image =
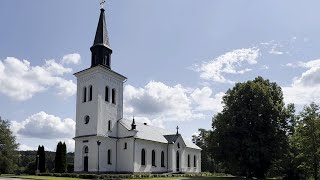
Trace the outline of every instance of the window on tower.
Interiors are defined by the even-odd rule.
[[[125,142],[124,145],[124,149],[127,149],[127,142]]]
[[[111,131],[112,121],[110,119],[108,122],[108,131]]]
[[[83,89],[83,102],[86,102],[86,100],[87,88],[85,86]]]
[[[105,88],[105,101],[109,102],[109,88],[107,85]]]
[[[89,150],[88,146],[85,146],[84,149],[84,154],[88,154]]]
[[[111,149],[108,149],[107,157],[108,159],[108,164],[112,164],[111,161]]]
[[[116,90],[114,89],[112,89],[112,103],[115,104],[116,104]]]
[[[194,166],[195,168],[197,163],[196,160],[196,155],[194,155]]]
[[[89,100],[87,101],[92,101],[92,96],[93,90],[92,89],[92,85],[90,85],[89,88]]]
[[[109,66],[109,59],[108,55],[105,55],[105,65]]]
[[[190,166],[190,155],[188,153],[188,160],[187,158],[188,166],[189,168]]]

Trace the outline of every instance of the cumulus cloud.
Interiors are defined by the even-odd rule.
[[[228,52],[212,60],[207,62],[203,62],[202,64],[195,64],[192,69],[200,73],[200,77],[205,80],[208,80],[221,83],[231,83],[233,82],[229,80],[224,77],[224,75],[229,74],[242,74],[246,72],[251,71],[251,69],[246,68],[242,68],[244,62],[250,65],[256,64],[259,56],[259,48],[253,47],[255,48],[249,48],[237,49],[230,52]]]
[[[163,121],[186,121],[203,119],[206,115],[209,110],[211,115],[221,110],[221,100],[224,93],[218,93],[214,95],[212,91],[209,87],[204,87],[201,89],[196,89],[185,87],[179,84],[174,86],[169,86],[160,82],[150,81],[146,86],[138,88],[128,85],[124,87],[124,113],[129,117],[133,115],[138,119],[156,126],[163,127]]]
[[[13,121],[11,121],[11,130],[16,134],[20,136],[28,137],[33,138],[49,139],[64,138],[71,138],[74,136],[75,128],[75,121],[69,118],[62,119],[59,117],[52,115],[50,115],[45,112],[42,111],[40,112],[32,115],[25,120],[21,122]]]
[[[208,87],[204,87],[201,89],[197,88],[190,95],[192,99],[198,106],[196,106],[196,110],[201,111],[211,111],[218,112],[222,110],[222,97],[226,94],[222,92],[221,92],[214,95],[213,94],[212,90]]]
[[[31,66],[30,62],[26,60],[20,60],[16,58],[12,57],[8,57],[4,60],[0,60],[0,94],[7,96],[14,100],[23,101],[32,98],[34,94],[44,91],[51,87],[55,87],[57,90],[59,95],[64,96],[73,96],[76,92],[76,87],[75,83],[71,80],[67,80],[63,78],[64,75],[72,72],[72,68],[67,68],[53,60],[46,60],[44,66]]]
[[[70,54],[63,56],[62,61],[63,64],[79,64],[81,59],[81,58],[80,54],[76,53],[72,53],[74,54]]]
[[[313,61],[303,62],[299,62],[296,64],[292,64],[292,66],[301,67],[308,69],[299,76],[300,77],[295,77],[293,80],[292,84],[289,86],[282,87],[284,94],[285,101],[288,103],[294,103],[299,105],[303,105],[307,104],[311,102],[315,102],[320,103],[320,60],[311,60]]]

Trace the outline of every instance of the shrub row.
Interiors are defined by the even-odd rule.
[[[210,176],[226,176],[226,174],[215,174],[204,172],[200,173],[195,173],[175,174],[155,174],[145,173],[125,174],[103,174],[99,175],[95,174],[88,174],[68,173],[41,173],[38,175],[43,176],[47,176],[64,177],[68,177],[86,179],[99,179],[103,180],[114,179],[133,179],[148,178],[163,177],[161,178],[170,177],[191,177]]]

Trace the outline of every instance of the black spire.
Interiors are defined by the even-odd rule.
[[[104,11],[105,11],[102,7],[101,10],[98,24],[97,28],[93,45],[90,49],[92,53],[91,67],[97,66],[98,65],[102,65],[106,67],[111,69],[111,58],[112,50],[110,47],[108,33],[107,29],[105,16]]]
[[[131,126],[131,130],[135,130],[136,128],[136,126],[134,117],[133,115],[133,120]]]

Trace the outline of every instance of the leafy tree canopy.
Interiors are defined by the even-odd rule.
[[[16,139],[15,137],[10,130],[10,124],[8,120],[4,120],[0,118],[0,174],[3,173],[11,173],[15,170],[16,170],[18,154],[17,152],[18,144],[16,143]]]
[[[223,98],[223,108],[222,112],[217,114],[213,119],[213,148],[212,148],[215,159],[223,163],[230,173],[241,175],[246,175],[248,178],[254,176],[260,178],[264,177],[270,166],[275,159],[280,156],[286,147],[287,143],[288,124],[287,121],[287,111],[284,106],[282,90],[276,83],[266,80],[261,77],[257,77],[253,81],[249,81],[242,83],[237,83],[234,88],[228,90],[226,94]]]

